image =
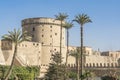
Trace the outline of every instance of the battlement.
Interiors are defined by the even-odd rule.
[[[86,68],[106,68],[119,67],[118,63],[85,63],[84,66]],[[76,64],[68,64],[68,67],[72,68],[76,68]]]
[[[2,40],[1,43],[1,49],[4,50],[12,50],[13,48],[12,42],[10,41]]]
[[[62,23],[60,21],[53,18],[40,17],[38,18],[30,18],[22,20],[22,26],[29,24],[47,24],[56,25],[60,25]]]

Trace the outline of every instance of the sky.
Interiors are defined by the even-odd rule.
[[[83,13],[88,15],[92,21],[92,23],[88,23],[84,25],[84,46],[88,46],[93,48],[93,50],[108,51],[115,51],[120,50],[120,0],[0,0],[0,37],[5,34],[7,34],[8,31],[12,31],[14,28],[19,29],[17,28],[22,28],[21,25],[21,20],[28,18],[41,17],[48,17],[55,18],[55,14],[56,15],[59,13],[65,13],[69,15],[67,21],[70,21],[74,19],[76,15],[81,14]],[[74,27],[69,30],[70,34],[70,45],[73,46],[79,46],[80,44],[80,26],[75,21],[74,23]]]

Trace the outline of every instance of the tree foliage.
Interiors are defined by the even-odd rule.
[[[27,32],[26,31],[22,32],[19,28],[18,30],[14,29],[13,31],[8,31],[8,34],[3,35],[2,38],[3,40],[12,41],[14,44],[14,51],[12,59],[11,64],[5,77],[5,80],[8,80],[9,76],[11,75],[14,63],[16,57],[17,51],[18,47],[17,49],[18,44],[19,44],[24,41],[28,41],[32,38],[28,36],[27,37]]]
[[[15,77],[19,78],[17,79],[26,80],[35,80],[33,79],[39,75],[39,67],[35,66],[29,67],[30,66],[26,67],[19,66],[15,66],[14,65],[13,70],[10,77],[9,76],[9,80],[14,80]],[[7,71],[9,68],[9,66],[0,66],[0,78],[3,79],[4,79],[5,76],[4,76],[7,72]]]
[[[120,80],[116,78],[111,76],[104,76],[100,78],[103,80]]]
[[[52,62],[50,64],[46,74],[45,77],[50,80],[64,80],[64,79],[65,75],[64,77],[65,71],[65,66],[63,63],[61,66],[61,60],[62,62],[60,53],[56,52],[58,53],[52,54]]]

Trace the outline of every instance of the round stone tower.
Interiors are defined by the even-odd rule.
[[[22,20],[22,27],[23,31],[27,31],[29,36],[33,37],[32,38],[31,41],[36,42],[40,42],[42,44],[41,47],[41,67],[44,66],[50,65],[49,64],[51,60],[51,54],[53,54],[53,53],[58,51],[59,53],[60,47],[60,26],[61,24],[59,20],[56,20],[52,18],[39,17],[41,18],[30,18]],[[65,61],[66,56],[65,55],[66,51],[65,46],[65,28],[62,28],[62,57],[64,57],[63,61]]]

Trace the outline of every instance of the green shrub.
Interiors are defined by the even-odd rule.
[[[24,80],[35,80],[33,79],[39,75],[39,67],[34,66],[30,67],[14,66],[13,69],[12,73],[9,79],[11,80],[15,80],[14,79],[16,75],[19,79]],[[9,67],[10,66],[1,66],[0,64],[0,78],[4,78],[4,76],[5,76],[7,71]]]

